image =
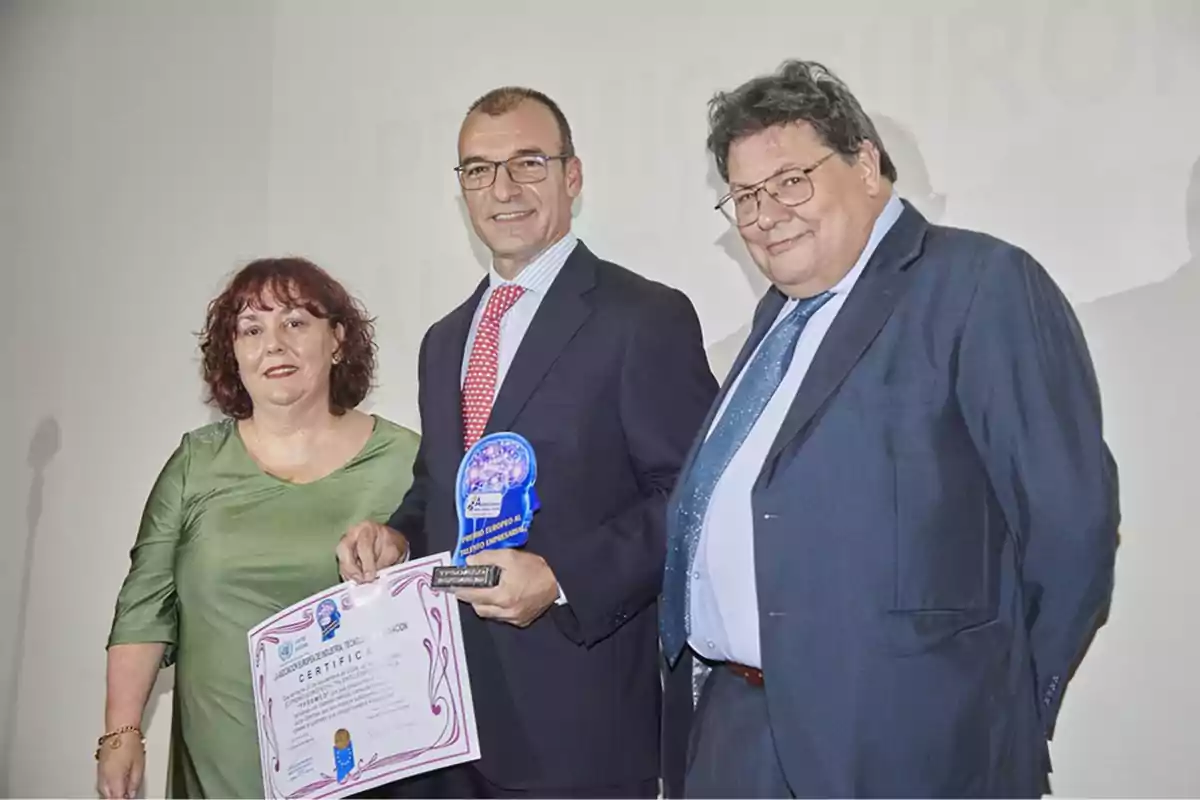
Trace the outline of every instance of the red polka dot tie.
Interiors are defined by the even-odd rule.
[[[464,430],[464,449],[470,448],[482,436],[492,408],[497,383],[500,323],[503,317],[524,293],[524,287],[511,284],[504,284],[494,289],[489,298],[479,322],[472,347],[462,391]]]

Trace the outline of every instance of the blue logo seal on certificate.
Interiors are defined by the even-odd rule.
[[[334,734],[334,759],[337,781],[342,784],[353,772],[355,765],[354,751],[349,731],[344,728],[339,728]]]
[[[493,565],[467,565],[467,557],[483,550],[522,546],[527,542],[530,523],[539,506],[536,490],[537,464],[533,448],[525,438],[513,432],[496,432],[483,437],[467,450],[460,464],[456,484],[456,503],[459,526],[458,542],[452,557],[453,566],[433,568],[432,584],[435,588],[496,586],[499,580],[499,569]]]

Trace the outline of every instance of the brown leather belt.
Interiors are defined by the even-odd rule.
[[[756,687],[762,687],[764,684],[764,677],[761,669],[756,668],[732,662],[724,662],[724,666],[732,672],[742,678],[749,684]]]

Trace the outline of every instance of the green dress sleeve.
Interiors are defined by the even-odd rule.
[[[177,598],[174,573],[175,551],[182,531],[184,514],[184,484],[190,458],[189,440],[186,434],[159,474],[144,508],[136,540],[130,554],[131,565],[118,596],[108,646],[139,643],[162,643],[166,645],[162,667],[174,664],[178,630]]]

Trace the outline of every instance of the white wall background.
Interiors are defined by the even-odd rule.
[[[415,358],[421,332],[465,296],[480,275],[481,255],[464,222],[452,172],[457,128],[467,103],[498,83],[529,83],[556,97],[572,120],[586,175],[578,230],[599,253],[687,291],[699,308],[715,369],[724,374],[762,285],[712,205],[718,188],[703,147],[707,98],[794,55],[821,59],[845,77],[878,122],[901,171],[900,191],[939,222],[987,230],[1032,250],[1077,303],[1092,341],[1106,400],[1110,440],[1120,462],[1125,520],[1114,611],[1069,691],[1054,747],[1056,793],[1071,796],[1200,796],[1196,623],[1200,545],[1191,508],[1200,438],[1194,399],[1200,392],[1190,315],[1200,300],[1200,1],[870,0],[837,5],[812,0],[540,2],[221,2],[0,0],[0,344],[3,361],[0,464],[0,791],[19,796],[90,795],[95,737],[102,731],[104,639],[146,491],[181,433],[211,417],[201,404],[194,336],[207,301],[238,263],[263,254],[300,253],[328,266],[377,313],[382,371],[371,409],[415,427]],[[170,708],[167,672],[150,723],[149,795],[162,795]]]

